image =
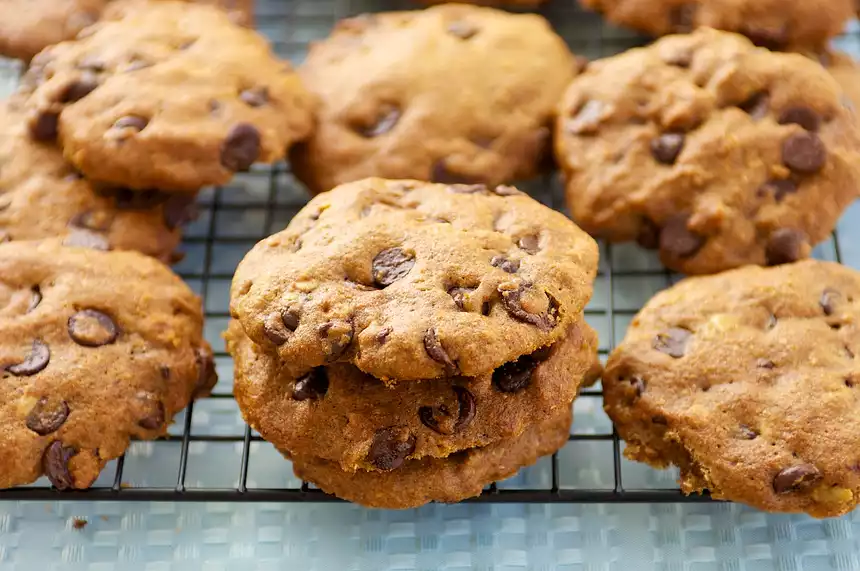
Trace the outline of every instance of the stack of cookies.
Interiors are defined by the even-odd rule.
[[[246,421],[290,459],[298,476],[335,495],[373,507],[407,508],[435,500],[451,502],[479,494],[485,486],[558,449],[568,440],[572,401],[583,383],[594,379],[597,367],[595,334],[583,320],[583,309],[590,297],[597,266],[597,244],[570,221],[512,188],[369,179],[341,186],[312,200],[283,231],[260,242],[242,262],[234,278],[231,296],[232,323],[227,334],[228,349],[235,359],[235,394]]]

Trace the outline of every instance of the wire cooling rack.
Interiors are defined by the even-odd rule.
[[[44,478],[30,486],[0,491],[0,499],[55,499],[153,501],[237,501],[318,502],[338,500],[293,477],[290,464],[243,422],[232,396],[232,366],[220,336],[229,320],[228,303],[230,279],[238,262],[258,240],[283,228],[308,199],[306,192],[292,177],[287,164],[278,164],[238,176],[229,186],[203,191],[200,200],[201,217],[188,227],[183,244],[185,259],[174,268],[201,296],[205,304],[207,338],[214,345],[220,381],[210,397],[197,402],[177,417],[168,437],[156,442],[133,442],[126,455],[109,464],[91,490],[57,493]],[[524,470],[511,479],[493,484],[471,502],[686,502],[709,501],[708,496],[683,496],[677,487],[675,470],[657,471],[624,459],[616,432],[602,410],[602,395],[599,386],[582,392],[574,405],[574,424],[568,443],[557,453]],[[601,264],[592,302],[586,310],[586,319],[601,335],[600,355],[604,359],[623,335],[630,320],[650,296],[678,279],[662,267],[655,255],[630,244],[614,245],[601,244]],[[369,11],[416,8],[408,2],[386,2],[330,0],[258,0],[257,24],[281,55],[297,62],[303,59],[308,42],[324,37],[337,19]],[[603,23],[598,16],[580,10],[572,0],[554,0],[541,10],[577,54],[592,58],[610,55],[644,43],[646,39]],[[564,210],[561,185],[556,174],[518,185],[553,209]],[[837,235],[814,250],[817,258],[842,261]],[[856,33],[841,39],[844,48],[859,54],[852,43],[860,44]]]

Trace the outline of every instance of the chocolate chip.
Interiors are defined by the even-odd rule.
[[[389,337],[393,330],[391,327],[385,327],[379,331],[376,335],[376,341],[381,345],[386,343]]]
[[[263,331],[267,338],[277,346],[284,345],[298,327],[299,321],[299,311],[293,308],[288,308],[282,312],[270,314],[264,323]]]
[[[765,325],[765,330],[769,331],[775,328],[778,322],[777,318],[774,314],[770,314],[767,321]]]
[[[667,332],[657,334],[653,341],[653,348],[674,358],[682,358],[685,354],[687,345],[692,335],[690,331],[680,328],[670,328]]]
[[[415,255],[398,247],[394,247],[379,252],[374,258],[372,262],[372,275],[374,282],[378,287],[383,288],[390,285],[406,276],[411,270],[415,263]]]
[[[557,300],[547,292],[543,292],[547,296],[548,307],[546,312],[537,314],[527,311],[522,304],[522,297],[526,289],[531,286],[521,285],[515,290],[499,289],[502,299],[502,304],[508,313],[513,319],[533,325],[544,331],[550,331],[555,327],[558,321],[559,313],[559,305]]]
[[[507,393],[516,393],[528,387],[531,381],[532,375],[539,362],[530,355],[524,355],[515,361],[509,362],[496,369],[493,373],[492,378],[494,385],[500,392]]]
[[[198,377],[195,389],[195,393],[213,386],[217,380],[217,374],[213,356],[206,348],[198,348],[195,352],[195,359],[198,373]]]
[[[74,481],[68,466],[70,460],[78,452],[72,447],[66,447],[59,441],[53,441],[44,452],[42,459],[42,467],[44,472],[54,487],[60,490],[66,490],[74,487]]]
[[[694,3],[685,3],[671,8],[669,12],[669,20],[672,32],[683,33],[691,32],[694,28],[696,15],[698,9],[698,5]]]
[[[457,374],[458,370],[458,366],[451,358],[438,338],[435,328],[430,328],[425,331],[423,341],[426,353],[430,358],[443,366],[446,375],[451,376]]]
[[[748,440],[752,440],[758,437],[758,433],[750,427],[746,425],[741,424],[738,431],[742,439]]]
[[[440,159],[433,164],[431,171],[430,180],[435,183],[448,184],[472,184],[476,182],[474,178],[450,171],[444,159]]]
[[[634,391],[635,398],[637,399],[641,397],[645,390],[646,385],[643,379],[637,376],[634,376],[629,379],[629,382]]]
[[[772,266],[794,262],[806,257],[806,248],[808,248],[807,238],[806,234],[799,230],[787,228],[783,228],[777,230],[770,234],[766,247],[765,257],[767,265]]]
[[[63,245],[71,247],[76,247],[85,248],[102,251],[108,251],[111,249],[110,244],[104,236],[98,233],[83,229],[75,229],[66,236],[63,241]]]
[[[138,425],[143,428],[149,430],[156,430],[161,428],[165,422],[165,411],[163,403],[160,401],[155,401],[154,410],[148,415],[138,421]]]
[[[836,305],[840,303],[842,299],[842,294],[836,290],[831,288],[826,288],[823,292],[820,298],[819,303],[825,315],[830,316],[834,313]]]
[[[509,260],[508,258],[501,256],[494,256],[491,261],[491,265],[511,274],[515,273],[519,270],[520,266],[520,262],[516,260]]]
[[[536,235],[528,235],[519,239],[518,244],[519,248],[523,250],[532,255],[537,254],[540,250],[539,244],[540,238]]]
[[[175,197],[161,191],[153,189],[139,190],[133,190],[126,188],[116,188],[102,191],[104,195],[113,197],[116,207],[121,210],[148,210],[167,202]]]
[[[680,133],[664,133],[651,141],[650,147],[652,155],[658,162],[668,165],[673,165],[683,148],[685,141],[685,136]]]
[[[259,158],[261,147],[261,137],[259,131],[252,125],[245,123],[241,123],[234,126],[230,131],[221,146],[220,157],[221,164],[227,169],[239,172],[248,170]]]
[[[350,322],[340,321],[328,322],[320,326],[319,331],[320,336],[328,341],[326,348],[326,362],[332,362],[340,358],[351,344],[354,337],[354,325]]]
[[[118,337],[119,329],[111,317],[104,313],[93,309],[86,309],[76,313],[69,318],[67,328],[69,336],[78,344],[85,347],[98,347],[114,343]]]
[[[400,109],[394,106],[388,105],[382,111],[374,124],[368,127],[359,128],[358,130],[361,135],[367,138],[372,138],[380,136],[392,130],[396,125],[401,117],[401,113]]]
[[[661,228],[648,218],[643,218],[640,224],[636,242],[643,248],[653,250],[659,248],[660,242],[660,238]]]
[[[415,451],[416,437],[409,433],[407,427],[389,427],[378,430],[375,434],[369,450],[367,458],[370,463],[377,468],[384,471],[391,471],[401,466],[406,458]]]
[[[784,494],[805,489],[819,482],[823,478],[820,472],[813,464],[801,464],[783,469],[774,477],[773,484],[774,491],[779,494]]]
[[[195,195],[191,194],[186,195],[179,193],[175,193],[166,200],[163,207],[163,216],[165,225],[168,229],[173,230],[194,220],[198,217],[199,211]]]
[[[40,304],[43,298],[41,293],[40,286],[36,285],[31,288],[31,300],[25,313],[29,313],[35,310]]]
[[[14,376],[31,376],[36,374],[45,369],[50,360],[50,350],[48,345],[40,340],[34,340],[29,355],[20,363],[6,367],[6,370]]]
[[[148,124],[148,120],[144,117],[133,115],[127,115],[129,116],[124,116],[115,121],[112,127],[113,129],[131,132],[139,132],[145,129]]]
[[[761,197],[771,194],[773,195],[776,202],[781,202],[787,195],[796,193],[798,189],[797,183],[790,179],[774,179],[766,182],[759,188],[757,195]]]
[[[476,402],[474,397],[465,387],[453,386],[452,388],[456,395],[458,403],[458,411],[457,416],[453,423],[450,427],[443,423],[444,419],[452,417],[450,413],[444,405],[437,407],[422,406],[419,410],[419,418],[424,425],[438,433],[446,435],[454,434],[460,432],[470,424],[476,415]]]
[[[756,28],[745,26],[740,30],[743,35],[748,37],[756,46],[763,47],[773,51],[777,51],[781,50],[786,46],[788,39],[787,31],[784,27],[779,29],[774,29]]]
[[[660,233],[659,244],[662,251],[671,256],[681,258],[688,258],[693,256],[705,245],[705,238],[688,229],[687,223],[690,217],[686,214],[677,214],[667,219]]]
[[[460,311],[467,311],[466,306],[466,302],[469,295],[475,291],[475,288],[453,287],[448,290],[448,294],[450,295]]]
[[[750,115],[752,119],[757,121],[762,119],[768,114],[770,99],[768,92],[758,92],[755,93],[739,106],[743,110]]]
[[[565,125],[565,129],[568,133],[582,135],[588,135],[595,134],[600,126],[604,112],[605,105],[601,102],[596,100],[588,100],[581,105],[577,110],[575,115],[566,121]]]
[[[165,365],[161,365],[159,369],[160,373],[161,376],[163,380],[169,380],[171,377],[171,370],[169,366]]]
[[[475,25],[466,21],[458,20],[448,24],[447,28],[447,32],[463,40],[467,40],[472,38],[479,32],[479,28]]]
[[[289,331],[294,332],[298,328],[300,320],[300,312],[295,308],[291,307],[286,309],[282,312],[282,319],[285,326]]]
[[[255,108],[265,106],[269,101],[269,93],[267,87],[264,86],[243,90],[239,95],[240,100],[249,106]]]
[[[94,90],[99,85],[97,79],[91,74],[84,74],[81,78],[68,84],[59,97],[59,102],[64,104],[78,101],[86,96]]]
[[[757,368],[761,368],[771,370],[775,368],[775,363],[768,359],[761,358],[756,361]]]
[[[786,167],[797,173],[806,174],[815,174],[823,168],[827,159],[827,151],[825,145],[815,133],[804,132],[792,135],[783,142],[782,149],[782,161]]]
[[[325,367],[317,367],[297,379],[294,384],[292,398],[297,401],[314,400],[320,399],[326,394],[329,387],[329,381]]]
[[[70,413],[70,409],[65,401],[59,401],[49,402],[48,397],[42,397],[31,410],[27,415],[25,423],[28,429],[42,436],[50,434],[56,431],[64,424]]]
[[[795,106],[787,108],[779,115],[778,122],[781,124],[795,124],[799,125],[808,131],[814,132],[819,130],[821,120],[820,116],[811,108],[803,106]]]
[[[665,416],[661,415],[653,415],[651,418],[651,423],[664,426],[668,425],[668,421]]]
[[[28,127],[31,138],[37,141],[44,142],[50,142],[55,141],[58,135],[58,130],[59,112],[54,110],[44,110],[39,113],[29,122]]]

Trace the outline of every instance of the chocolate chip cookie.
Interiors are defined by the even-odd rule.
[[[0,488],[30,483],[45,474],[57,489],[84,488],[90,486],[106,463],[124,452],[131,438],[150,439],[165,435],[168,423],[194,396],[207,393],[215,381],[211,350],[203,338],[201,301],[165,265],[135,252],[106,252],[63,246],[54,241],[0,243],[0,368],[3,380],[0,390]]]
[[[420,506],[432,501],[453,503],[471,497],[478,496],[489,483],[510,477],[522,467],[533,464],[539,457],[553,453],[568,441],[572,413],[567,409],[560,414],[528,429],[520,437],[499,441],[485,447],[468,449],[445,458],[424,458],[420,460],[407,460],[394,472],[344,471],[335,463],[316,458],[292,457],[294,472],[300,478],[312,482],[325,491],[368,507],[403,509]]]
[[[33,143],[28,135],[25,117],[11,103],[0,103],[0,241],[36,239],[62,237],[71,243],[100,249],[137,250],[166,262],[170,262],[181,237],[180,225],[196,216],[195,196],[191,194],[166,194],[153,191],[138,193],[126,190],[97,190],[66,163],[60,151],[53,146]]]
[[[20,95],[27,100],[32,138],[42,142],[58,141],[67,159],[84,175],[96,182],[137,189],[155,188],[173,191],[195,191],[205,185],[226,183],[235,172],[247,170],[253,163],[278,161],[292,143],[307,136],[312,128],[313,98],[305,91],[289,64],[274,57],[266,40],[255,32],[235,25],[224,12],[211,6],[164,0],[131,10],[107,10],[102,20],[71,41],[52,46],[34,58],[24,78]]]
[[[605,407],[627,444],[626,456],[661,468],[673,463],[681,468],[681,489],[687,494],[708,489],[715,497],[743,502],[768,511],[806,512],[816,517],[836,516],[852,510],[860,500],[860,433],[856,425],[860,412],[860,273],[836,264],[811,260],[773,268],[748,267],[714,276],[688,279],[654,297],[634,320],[624,341],[608,360],[604,377]]]
[[[314,367],[337,362],[351,363],[368,374],[389,382],[484,374],[559,340],[579,317],[592,292],[598,257],[596,243],[563,215],[544,206],[514,188],[365,179],[317,196],[294,217],[287,229],[259,242],[236,269],[231,292],[231,311],[250,338],[268,352],[277,353],[298,377]]]
[[[460,451],[519,436],[531,426],[570,408],[580,386],[598,366],[596,334],[585,322],[575,323],[564,338],[554,345],[506,364],[492,372],[477,376],[400,383],[391,388],[349,364],[341,363],[309,370],[298,378],[285,376],[278,358],[263,352],[249,340],[235,320],[228,329],[227,344],[235,363],[235,396],[247,422],[267,440],[294,456],[312,456],[337,463],[342,470],[386,470],[385,455],[371,453],[395,431],[414,443],[408,456],[411,461],[427,457],[443,458]]]
[[[341,21],[329,38],[313,46],[299,72],[308,88],[322,99],[317,131],[307,142],[296,147],[291,156],[294,172],[314,192],[327,191],[339,184],[371,176],[418,179],[444,183],[484,183],[490,186],[532,176],[544,166],[551,147],[551,126],[555,105],[575,72],[575,61],[562,39],[554,33],[544,18],[531,14],[511,14],[489,8],[450,4],[417,11],[366,15]]]
[[[701,26],[714,28],[744,34],[758,45],[772,49],[783,49],[802,47],[819,47],[841,32],[846,23],[853,17],[856,3],[852,0],[582,0],[583,6],[602,13],[609,21],[655,35],[690,32]]]
[[[45,47],[74,38],[81,30],[97,21],[110,0],[0,0],[0,55],[28,61]],[[253,24],[253,0],[196,0],[200,3],[206,3],[220,6],[225,9],[234,21],[247,25]]]
[[[566,197],[576,220],[590,233],[616,242],[636,240],[645,247],[659,249],[662,262],[671,269],[690,274],[712,273],[747,264],[774,265],[807,257],[812,246],[828,237],[843,210],[857,197],[860,186],[860,139],[855,115],[838,84],[820,65],[798,54],[773,53],[754,46],[743,36],[704,28],[692,34],[666,37],[649,46],[593,63],[573,81],[562,102],[557,125],[557,156],[567,176]]]

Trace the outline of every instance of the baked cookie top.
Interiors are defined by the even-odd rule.
[[[769,511],[806,512],[818,517],[839,515],[852,509],[860,499],[860,396],[860,272],[832,263],[811,260],[775,268],[748,267],[714,276],[688,279],[654,297],[633,321],[625,339],[608,360],[604,376],[605,408],[628,444],[628,456],[659,465],[676,463],[682,468],[681,485],[687,493],[708,489],[717,497],[743,502]]]
[[[713,273],[747,264],[774,265],[807,257],[811,246],[827,237],[844,209],[857,197],[860,186],[860,142],[856,120],[838,85],[820,65],[798,54],[774,53],[755,47],[742,36],[703,28],[693,34],[666,37],[649,46],[596,62],[572,82],[561,104],[557,126],[557,156],[567,176],[567,199],[576,220],[590,233],[614,241],[638,240],[645,247],[658,248],[665,266],[687,274]]]
[[[29,483],[44,473],[57,488],[86,488],[93,482],[106,462],[123,454],[131,437],[151,439],[163,435],[172,416],[187,405],[193,394],[209,391],[215,380],[211,349],[202,337],[201,301],[165,265],[135,252],[105,252],[62,246],[56,241],[0,243],[0,367],[3,379],[0,395],[0,488]]]
[[[254,163],[280,160],[291,143],[308,135],[312,127],[313,98],[305,91],[289,64],[274,57],[266,40],[255,32],[233,24],[225,13],[215,7],[164,0],[133,9],[107,9],[103,20],[80,34],[76,40],[49,47],[34,58],[24,77],[20,95],[27,99],[32,137],[40,141],[59,141],[68,160],[91,180],[131,188],[194,191],[205,185],[226,183],[235,172],[246,170]]]
[[[299,375],[314,367],[335,362],[352,363],[363,371],[385,381],[428,379],[461,375],[476,377],[560,339],[590,299],[598,258],[596,243],[565,217],[511,187],[488,188],[481,185],[444,185],[420,182],[368,179],[338,187],[313,199],[284,230],[258,243],[237,268],[231,291],[231,312],[254,342],[279,355]]]
[[[853,107],[855,118],[860,121],[860,79],[860,67],[854,59],[846,53],[834,50],[819,53],[818,58],[830,73],[840,86]]]
[[[45,47],[74,38],[81,30],[97,21],[110,0],[0,0],[0,54],[28,61]],[[253,0],[197,0],[198,3],[210,4],[223,7],[235,22],[247,25],[253,24]],[[121,0],[112,4],[128,4],[136,0]]]
[[[322,99],[318,127],[308,142],[297,147],[292,155],[296,175],[314,192],[327,191],[339,184],[374,176],[395,179],[416,179],[447,183],[484,183],[490,186],[535,175],[549,150],[554,107],[575,72],[575,62],[563,40],[555,34],[545,19],[534,14],[512,14],[489,8],[448,4],[417,11],[370,14],[341,21],[328,39],[313,45],[299,72],[307,87]]]
[[[97,191],[64,160],[61,152],[52,145],[31,142],[23,114],[7,102],[0,105],[0,241],[64,237],[69,243],[98,249],[137,250],[166,262],[170,261],[181,238],[179,226],[197,215],[194,195],[169,195],[150,191],[138,193],[126,190]]]
[[[854,0],[581,0],[584,6],[602,13],[611,22],[630,27],[654,35],[690,32],[701,26],[714,28],[744,34],[758,45],[776,50],[805,47],[819,47],[841,32],[848,21],[853,17],[856,8]]]
[[[532,355],[524,356],[489,373],[475,377],[460,377],[403,383],[390,387],[345,362],[312,369],[298,378],[284,374],[278,357],[265,353],[245,335],[240,325],[234,321],[228,329],[227,344],[236,364],[234,393],[245,420],[267,440],[294,456],[312,456],[337,462],[342,470],[391,471],[405,459],[412,460],[427,457],[446,457],[459,451],[518,436],[528,428],[569,408],[581,385],[593,379],[599,368],[596,333],[584,322],[573,324],[566,337]],[[405,447],[394,462],[389,452],[401,445]]]

